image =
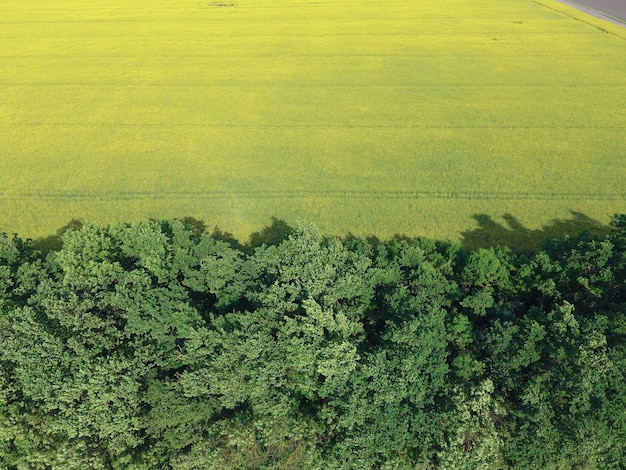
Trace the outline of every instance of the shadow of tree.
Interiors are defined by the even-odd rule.
[[[584,232],[594,235],[601,236],[607,235],[612,229],[608,226],[580,212],[571,211],[572,219],[554,219],[547,225],[539,229],[532,230],[524,226],[511,214],[505,214],[502,218],[506,221],[506,226],[499,224],[486,214],[477,214],[472,217],[478,222],[479,227],[461,233],[462,237],[461,244],[464,248],[471,249],[505,246],[516,252],[537,252],[547,240],[569,236],[576,236]]]
[[[290,235],[294,232],[294,228],[288,225],[286,221],[273,217],[271,219],[272,223],[258,232],[255,232],[250,235],[249,242],[245,245],[252,249],[264,244],[271,245],[278,245]]]
[[[255,248],[264,244],[273,245],[278,245],[296,230],[283,220],[274,217],[271,218],[271,224],[259,231],[251,234],[248,242],[243,243],[237,239],[230,233],[215,227],[212,232],[209,232],[207,224],[202,220],[191,217],[185,217],[176,219],[184,224],[197,238],[203,234],[208,233],[213,239],[229,243],[232,247],[244,252],[251,252]],[[33,240],[33,247],[38,250],[44,253],[48,253],[51,251],[59,251],[62,247],[62,235],[69,230],[80,230],[83,226],[83,222],[79,220],[73,220],[58,230],[52,235],[46,237]],[[156,219],[149,219],[158,222],[160,221]]]
[[[195,236],[198,237],[207,232],[207,227],[204,221],[191,217],[183,217],[185,218],[178,219],[186,228],[190,229]]]
[[[233,234],[229,232],[223,231],[216,226],[213,230],[209,235],[215,240],[225,242],[229,244],[234,248],[240,251],[244,251],[246,248],[246,246],[233,236]]]
[[[234,237],[232,233],[221,230],[219,227],[215,226],[210,233],[206,222],[192,217],[183,217],[185,218],[175,219],[181,222],[199,239],[203,234],[207,234],[216,241],[226,242],[234,248],[240,251],[244,251],[247,247]]]
[[[80,230],[84,224],[81,220],[74,219],[60,229],[53,235],[46,237],[33,240],[33,247],[45,254],[49,253],[51,251],[56,251],[62,249],[62,235],[69,230]]]
[[[505,246],[516,252],[537,252],[547,240],[576,236],[583,232],[598,236],[605,236],[611,232],[612,228],[580,212],[571,211],[572,219],[556,219],[539,229],[530,229],[524,226],[511,214],[503,214],[504,224],[497,223],[490,215],[476,213],[473,217],[479,227],[462,232],[461,246],[467,249],[472,249]],[[285,221],[272,216],[271,224],[259,231],[251,234],[248,242],[242,243],[231,234],[216,227],[209,233],[212,238],[229,243],[233,248],[249,253],[263,244],[278,245],[296,230]],[[53,235],[32,241],[34,248],[45,253],[62,249],[62,235],[69,230],[80,230],[84,224],[79,220],[72,220]],[[191,217],[179,218],[197,237],[209,232],[205,222]],[[375,247],[383,241],[375,236],[360,238],[350,233],[343,238],[343,242],[348,244],[361,240]],[[415,238],[396,234],[393,239],[410,241]]]
[[[359,237],[350,232],[348,232],[345,236],[341,238],[342,242],[346,245],[349,246],[356,243],[364,242],[370,245],[375,248],[383,242],[377,237],[373,235],[371,235],[364,237]]]

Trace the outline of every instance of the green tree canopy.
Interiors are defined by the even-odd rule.
[[[181,221],[151,221],[100,227],[87,223],[62,235],[62,248],[41,254],[30,241],[0,234],[0,467],[9,469],[46,468],[142,469],[409,468],[622,468],[626,461],[626,216],[615,216],[610,234],[553,240],[535,254],[516,255],[506,248],[465,250],[456,245],[423,239],[394,239],[378,243],[322,237],[314,226],[303,225],[270,244],[257,243],[245,251]]]

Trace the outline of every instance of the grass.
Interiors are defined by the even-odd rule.
[[[532,230],[577,212],[606,223],[613,212],[626,212],[626,31],[551,0],[415,1],[332,0],[273,2],[268,0],[221,2],[140,0],[107,2],[56,0],[4,0],[0,5],[0,228],[29,237],[45,237],[76,218],[100,223],[146,218],[193,217],[243,239],[276,217],[292,223],[298,218],[313,222],[327,233],[385,237],[397,233],[457,240],[476,224],[476,213],[500,220],[507,213]]]

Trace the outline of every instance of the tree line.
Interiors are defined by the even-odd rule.
[[[551,240],[537,253],[516,254],[505,248],[464,249],[454,244],[419,238],[371,242],[323,237],[314,226],[302,225],[281,242],[246,250],[176,219],[99,227],[87,223],[62,235],[62,247],[42,254],[31,241],[0,234],[0,467],[12,469],[234,469],[623,468],[626,464],[626,215],[614,216],[610,234]]]

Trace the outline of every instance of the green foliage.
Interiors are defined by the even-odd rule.
[[[412,243],[398,240],[379,246],[374,268],[377,295],[375,317],[369,328],[375,328],[376,338],[370,329],[369,347],[364,350],[364,357],[353,374],[348,387],[330,402],[337,416],[330,416],[337,422],[329,427],[337,444],[333,456],[339,465],[349,468],[369,468],[381,466],[387,462],[409,462],[416,455],[428,456],[439,433],[437,422],[437,406],[442,398],[447,373],[446,352],[445,306],[450,304],[447,295],[454,287],[436,266],[428,261],[429,253],[423,249],[420,242]]]
[[[63,247],[44,256],[27,241],[0,234],[0,465],[4,468],[201,469],[392,468],[619,468],[625,465],[626,419],[626,218],[618,215],[608,236],[557,240],[535,255],[514,255],[506,249],[462,250],[455,246],[422,239],[394,239],[374,245],[358,240],[323,239],[315,227],[303,224],[278,245],[260,245],[246,254],[179,221],[118,224],[103,228],[88,224],[63,234]]]
[[[0,233],[0,308],[10,295],[10,291],[14,288],[14,281],[13,279],[16,265],[19,259],[19,250],[16,244],[16,239],[10,240],[4,233]]]
[[[451,430],[438,453],[438,467],[446,469],[503,468],[505,464],[504,459],[504,439],[500,432],[498,423],[506,418],[506,410],[494,397],[494,386],[490,379],[486,379],[468,393],[458,388],[453,389],[452,399],[454,406],[447,416],[451,423]]]

